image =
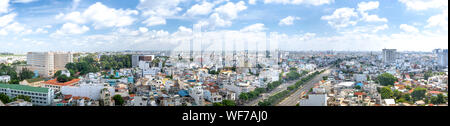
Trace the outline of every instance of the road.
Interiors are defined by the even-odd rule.
[[[261,94],[263,96],[261,96],[256,99],[251,101],[244,104],[244,106],[257,106],[260,100],[261,101],[262,101],[270,96],[271,96],[277,93],[288,89],[286,88],[288,87],[295,84],[296,82],[304,77],[305,77],[317,71],[321,71],[319,70],[317,70],[315,71],[310,72],[306,75],[305,75],[298,79],[294,81],[290,81],[286,83],[283,83],[276,88],[271,91],[270,92]]]
[[[317,83],[322,80],[323,76],[328,76],[331,71],[332,70],[328,69],[318,76],[314,77],[313,79],[309,81],[305,84],[304,84],[302,88],[299,89],[295,92],[289,96],[284,99],[276,105],[274,106],[294,106],[299,102],[301,93],[305,91],[307,92],[308,91],[313,87],[314,87],[314,84]]]

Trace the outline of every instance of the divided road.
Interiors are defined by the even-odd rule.
[[[305,77],[317,71],[318,71],[320,70],[316,70],[311,72],[310,72],[306,75],[305,75],[294,81],[290,81],[286,83],[283,83],[276,88],[271,91],[270,92],[261,94],[263,96],[261,96],[256,99],[251,101],[244,104],[244,106],[257,106],[260,100],[261,101],[262,101],[270,96],[271,96],[277,93],[288,89],[286,88],[288,87],[295,84],[296,82],[304,77]]]
[[[304,87],[302,87],[292,94],[284,99],[276,105],[274,106],[294,106],[299,102],[301,93],[305,91],[307,92],[308,91],[313,87],[314,87],[314,84],[317,83],[322,80],[323,76],[326,76],[330,74],[331,70],[329,69],[328,69],[321,74],[315,77],[311,80],[307,82],[307,83],[302,86]]]

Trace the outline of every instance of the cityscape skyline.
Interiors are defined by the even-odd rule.
[[[98,0],[94,1],[78,0],[57,1],[51,0],[1,0],[0,5],[0,45],[2,52],[24,53],[29,52],[62,51],[83,52],[138,50],[153,50],[157,51],[166,50],[175,51],[189,49],[190,40],[195,37],[200,38],[200,42],[194,42],[195,45],[201,45],[211,50],[222,50],[221,44],[225,41],[226,49],[232,49],[231,45],[236,41],[238,49],[245,47],[238,44],[249,43],[249,50],[254,47],[264,51],[267,35],[274,39],[270,41],[277,46],[271,48],[289,51],[306,51],[310,50],[325,51],[329,50],[342,51],[378,51],[385,48],[397,49],[399,51],[419,51],[428,52],[434,49],[448,46],[448,2],[444,0],[416,0],[412,1],[402,0],[389,1],[361,0],[338,1],[332,0],[316,1],[264,0],[221,0],[217,1],[207,0],[178,0],[156,1],[152,0],[114,1]],[[200,37],[193,35],[196,33],[202,33]],[[272,18],[264,18],[268,16]]]

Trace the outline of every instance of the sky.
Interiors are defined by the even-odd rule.
[[[0,52],[6,52],[23,53],[33,51],[113,51],[136,50],[178,50],[185,51],[189,49],[190,40],[193,39],[194,49],[213,50],[223,49],[230,50],[234,49],[239,50],[247,49],[252,50],[277,49],[293,51],[325,50],[346,51],[379,51],[384,48],[394,48],[400,51],[430,51],[436,48],[448,48],[448,0],[442,0],[278,0],[0,0]]]

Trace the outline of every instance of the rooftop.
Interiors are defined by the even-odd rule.
[[[79,79],[74,79],[70,81],[62,83],[58,82],[57,79],[52,79],[54,80],[50,80],[43,82],[46,84],[56,85],[61,86],[66,86],[71,85],[81,80]]]
[[[45,88],[35,87],[23,85],[13,84],[6,84],[0,83],[0,88],[6,88],[18,90],[29,91],[36,92],[47,93],[49,89],[50,88]]]

